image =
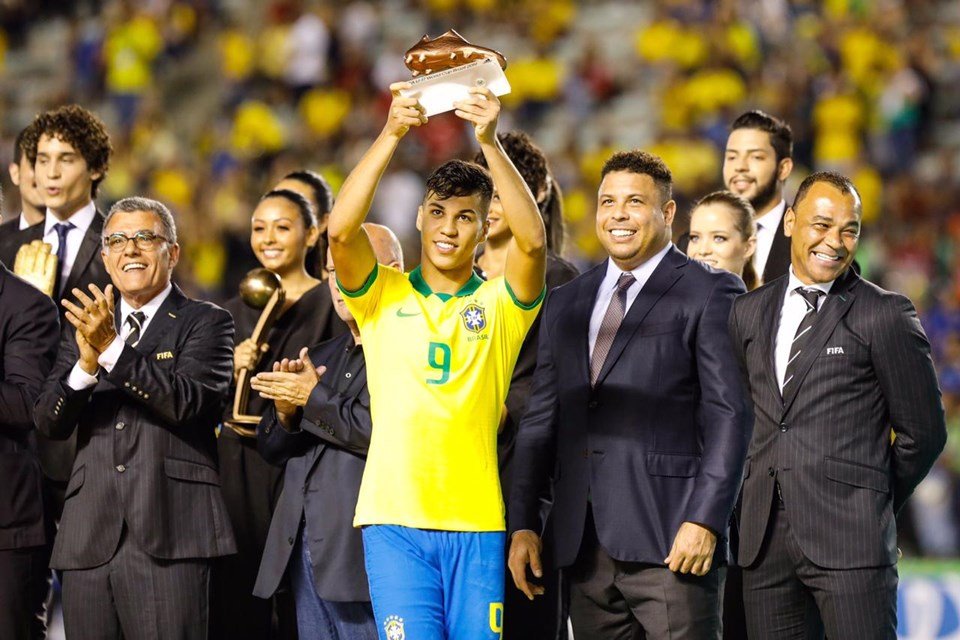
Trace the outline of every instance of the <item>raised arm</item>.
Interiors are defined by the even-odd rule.
[[[497,124],[500,111],[500,103],[496,96],[485,87],[472,87],[470,99],[455,103],[456,115],[474,124],[475,134],[492,176],[496,191],[495,197],[500,197],[504,218],[513,235],[508,249],[504,273],[505,279],[520,304],[530,304],[538,300],[543,292],[546,260],[546,231],[535,200],[524,180],[507,155],[497,137]]]
[[[400,141],[410,128],[426,123],[427,119],[416,98],[405,98],[400,95],[400,90],[410,87],[408,83],[393,83],[390,88],[393,97],[387,121],[381,133],[347,178],[341,188],[329,218],[328,237],[334,263],[337,267],[337,279],[344,289],[352,291],[360,290],[375,267],[377,262],[372,246],[361,226],[367,216],[378,185]]]

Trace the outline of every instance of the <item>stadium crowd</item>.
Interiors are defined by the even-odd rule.
[[[862,2],[858,0],[666,0],[657,3],[465,0],[314,2],[310,0],[93,0],[71,3],[12,1],[0,8],[0,163],[13,162],[16,135],[40,112],[67,103],[81,104],[104,120],[114,151],[96,201],[103,211],[129,194],[142,194],[167,204],[175,213],[182,251],[174,279],[189,296],[219,302],[235,297],[241,278],[260,263],[250,248],[250,220],[260,198],[289,173],[305,167],[324,175],[335,195],[383,125],[391,103],[390,84],[408,77],[402,52],[425,33],[436,35],[453,26],[473,42],[505,52],[512,92],[504,97],[500,130],[526,130],[543,150],[563,198],[566,243],[556,251],[582,271],[606,257],[594,229],[595,201],[603,164],[616,151],[641,147],[670,166],[678,212],[672,231],[676,240],[685,234],[694,202],[722,185],[721,170],[731,121],[753,107],[779,116],[793,128],[795,168],[784,189],[789,203],[802,179],[814,171],[833,170],[850,177],[863,198],[863,232],[857,259],[863,276],[914,301],[931,344],[947,415],[948,447],[898,520],[899,543],[906,556],[960,557],[960,258],[960,4],[946,0]],[[449,112],[412,131],[385,172],[369,217],[395,231],[406,254],[406,269],[417,267],[419,235],[412,214],[424,196],[424,178],[447,158],[472,159],[476,152],[473,127]],[[16,189],[4,175],[4,216],[20,211]]]

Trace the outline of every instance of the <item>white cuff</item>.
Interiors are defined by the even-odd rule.
[[[66,382],[68,387],[77,391],[91,387],[97,384],[98,380],[97,376],[92,376],[82,369],[78,361],[71,371]]]
[[[103,369],[109,373],[116,364],[123,350],[124,342],[118,334],[105,351],[103,351],[98,358],[98,362]]]

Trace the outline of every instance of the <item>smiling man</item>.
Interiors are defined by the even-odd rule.
[[[783,231],[783,220],[786,204],[783,198],[784,185],[793,170],[793,141],[791,128],[783,121],[762,111],[755,110],[744,113],[733,122],[724,152],[723,181],[727,189],[747,199],[754,208],[757,227],[757,248],[754,257],[754,266],[764,281],[770,281],[784,274],[790,262],[789,241]]]
[[[417,99],[398,95],[408,84],[398,83],[384,130],[345,182],[330,216],[329,239],[338,282],[346,304],[359,326],[367,361],[373,432],[353,524],[361,526],[373,607],[382,638],[454,638],[461,640],[498,638],[503,625],[504,553],[504,511],[497,468],[497,430],[511,375],[523,339],[536,316],[543,297],[546,242],[544,226],[534,198],[495,136],[501,104],[488,89],[473,88],[467,100],[457,103],[455,114],[471,124],[490,170],[458,160],[445,163],[430,175],[416,224],[421,233],[420,266],[409,274],[378,265],[369,239],[361,227],[377,185],[401,139],[411,127],[427,123]],[[494,180],[497,185],[505,222],[513,233],[503,276],[483,282],[473,271],[475,250],[486,235]]]
[[[852,267],[861,231],[861,200],[851,180],[834,172],[819,172],[805,179],[784,219],[784,231],[791,241],[790,273],[736,300],[729,327],[746,375],[757,417],[744,480],[738,563],[743,567],[747,630],[750,638],[807,638],[896,639],[896,514],[943,449],[946,436],[943,409],[928,342],[910,300],[861,279]]]
[[[176,229],[170,210],[157,201],[136,197],[118,201],[106,218],[101,254],[113,282],[102,292],[96,285],[71,291],[74,301],[62,301],[74,335],[62,342],[56,365],[37,402],[35,416],[38,429],[52,439],[63,439],[77,432],[79,445],[50,566],[63,571],[63,606],[65,631],[70,638],[207,638],[210,559],[237,551],[219,486],[215,433],[232,373],[233,324],[228,312],[211,304],[188,299],[170,280],[179,256]],[[120,294],[119,305],[114,304],[114,287]]]
[[[597,202],[596,233],[609,258],[601,265],[552,291],[542,314],[536,372],[527,411],[519,426],[508,521],[513,535],[508,564],[516,585],[531,599],[545,591],[529,577],[541,578],[540,498],[552,477],[554,502],[548,522],[553,537],[555,566],[562,568],[570,588],[570,615],[577,640],[620,638],[719,638],[728,523],[739,486],[752,421],[726,325],[734,296],[745,291],[742,281],[732,273],[717,271],[687,258],[669,241],[677,203],[671,198],[672,176],[663,161],[647,152],[634,151],[615,154],[604,164]]]

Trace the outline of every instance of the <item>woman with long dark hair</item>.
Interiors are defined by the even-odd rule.
[[[235,321],[234,381],[243,368],[252,374],[269,369],[276,360],[298,357],[300,349],[328,340],[347,329],[334,312],[328,286],[308,272],[308,259],[316,249],[321,232],[313,205],[301,194],[289,189],[276,189],[262,197],[252,216],[250,243],[258,262],[278,276],[286,297],[281,314],[259,348],[250,338],[261,314],[260,310],[249,307],[238,296],[225,304]],[[275,636],[271,630],[272,602],[253,597],[252,593],[275,502],[279,495],[282,469],[270,465],[258,454],[254,426],[231,423],[233,403],[231,395],[218,443],[221,485],[238,546],[238,554],[224,558],[215,566],[213,597],[213,637],[262,639]],[[294,637],[296,625],[291,603],[277,602],[282,637]],[[251,391],[245,414],[260,416],[268,409],[269,404]]]

